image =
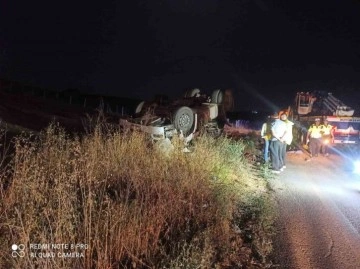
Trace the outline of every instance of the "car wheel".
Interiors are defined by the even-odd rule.
[[[135,110],[135,114],[139,114],[142,110],[145,102],[143,101],[141,102],[137,105]]]
[[[190,98],[194,97],[198,94],[200,94],[200,89],[196,88],[186,91],[185,95],[183,96],[186,98]]]
[[[184,106],[179,108],[175,111],[173,119],[173,123],[175,128],[180,131],[180,130],[186,135],[189,133],[194,123],[194,115],[193,111],[188,107]]]
[[[219,89],[220,90],[217,90],[213,91],[211,98],[211,102],[213,103],[220,104],[223,102],[223,91]]]

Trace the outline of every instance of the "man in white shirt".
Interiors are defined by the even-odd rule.
[[[292,143],[293,135],[292,130],[294,123],[287,118],[287,112],[283,112],[281,113],[280,114],[280,118],[286,125],[286,131],[283,137],[284,142],[281,149],[280,161],[280,165],[284,170],[286,167],[286,152],[287,146],[291,144]]]
[[[279,174],[282,168],[282,164],[280,159],[282,147],[284,142],[284,136],[286,132],[286,123],[278,118],[278,114],[275,120],[272,125],[271,129],[272,137],[270,145],[271,162],[272,164],[273,173]]]

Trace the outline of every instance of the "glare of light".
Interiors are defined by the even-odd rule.
[[[358,160],[354,162],[354,173],[359,174],[360,174],[360,160]]]

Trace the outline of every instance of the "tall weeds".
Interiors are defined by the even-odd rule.
[[[208,268],[215,267],[242,268],[250,254],[244,248],[245,244],[238,232],[234,231],[234,223],[240,219],[243,212],[239,206],[246,207],[262,196],[265,190],[265,184],[255,176],[251,166],[243,154],[244,144],[223,138],[215,140],[205,137],[197,138],[193,153],[183,154],[181,141],[173,140],[175,148],[168,156],[156,150],[143,134],[106,131],[99,125],[89,134],[83,137],[68,137],[61,128],[52,125],[35,139],[20,137],[15,142],[15,152],[10,173],[1,173],[1,182],[7,180],[11,184],[1,193],[0,224],[0,268]],[[25,244],[25,257],[11,257],[11,244]],[[68,244],[69,249],[34,249],[34,244]],[[81,257],[69,258],[59,257],[64,253],[80,253]],[[56,257],[39,257],[53,251]]]

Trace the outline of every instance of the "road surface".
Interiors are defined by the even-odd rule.
[[[277,268],[304,269],[353,269],[360,268],[360,176],[353,173],[352,168],[352,162],[340,154],[333,154],[328,157],[320,156],[305,162],[307,156],[304,152],[287,152],[287,168],[279,175],[275,175],[271,182],[271,186],[275,192],[279,214],[276,224],[277,235],[274,239],[274,261]]]

